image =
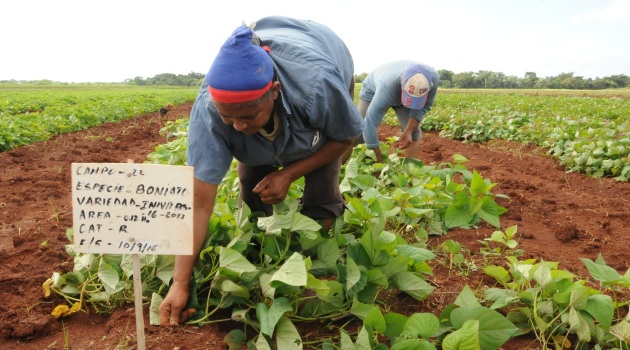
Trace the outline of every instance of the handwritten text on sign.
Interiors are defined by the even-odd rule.
[[[149,164],[119,163],[72,163],[72,186],[74,250],[81,253],[175,255],[191,255],[193,250],[192,228],[193,218],[193,167]]]

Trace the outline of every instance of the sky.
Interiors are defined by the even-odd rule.
[[[136,77],[149,78],[162,73],[186,74],[191,72],[206,73],[219,49],[232,31],[244,22],[248,24],[268,15],[280,15],[312,20],[327,25],[343,39],[353,55],[356,74],[366,72],[383,63],[399,59],[411,59],[457,73],[486,70],[523,78],[526,72],[534,72],[540,78],[569,72],[589,79],[620,74],[630,75],[630,0],[321,0],[307,2],[296,0],[163,1],[159,0],[18,0],[0,2],[0,38],[0,80],[49,80],[65,82],[119,82]]]

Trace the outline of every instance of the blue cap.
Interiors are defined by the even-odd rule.
[[[402,75],[402,88],[401,101],[404,106],[408,108],[418,110],[424,108],[429,92],[431,88],[431,84],[427,76],[428,74],[422,65],[418,64],[414,64],[407,68]]]
[[[252,43],[253,30],[245,26],[241,26],[234,31],[221,48],[210,68],[205,78],[212,97],[216,102],[233,103],[240,103],[253,100],[261,96],[270,88],[274,74],[273,63],[267,52],[261,47]]]

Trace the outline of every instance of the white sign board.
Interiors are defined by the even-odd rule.
[[[82,253],[179,255],[193,255],[193,167],[149,164],[121,163],[72,163],[72,194],[74,245],[74,251]]]

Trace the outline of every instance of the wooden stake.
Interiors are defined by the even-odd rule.
[[[135,311],[137,339],[138,350],[145,350],[145,342],[144,323],[142,303],[142,284],[141,277],[140,254],[132,254],[133,281],[134,287],[134,297]],[[127,163],[133,163],[134,160],[128,159]]]
[[[142,287],[140,267],[140,254],[132,254],[133,274],[134,292],[135,310],[136,322],[137,336],[137,340],[138,350],[145,350],[145,345],[144,322],[142,304]]]

